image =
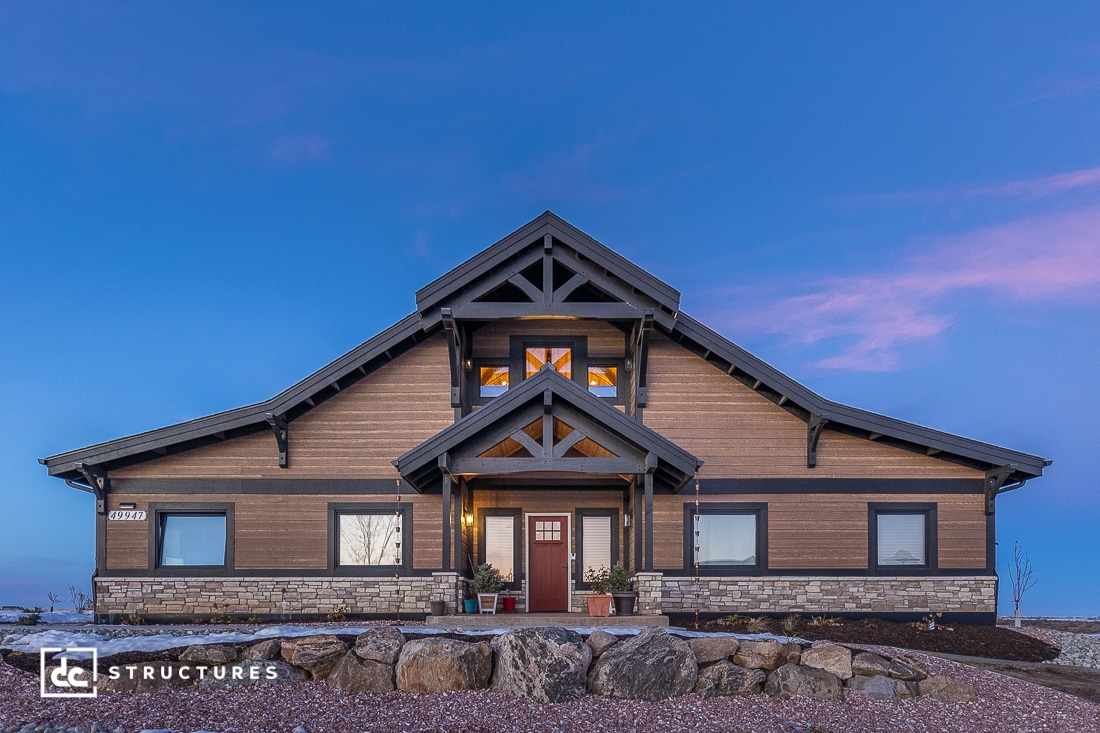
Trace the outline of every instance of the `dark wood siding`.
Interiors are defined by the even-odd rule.
[[[950,462],[826,429],[819,439],[816,469],[806,467],[806,423],[664,336],[655,334],[651,340],[648,374],[648,405],[643,414],[644,423],[706,462],[699,475],[704,478],[767,477],[848,478],[870,477],[913,478],[982,478],[983,473]]]
[[[447,348],[442,336],[437,335],[290,423],[289,468],[279,469],[275,437],[268,431],[125,468],[111,474],[116,478],[221,477],[278,478],[398,478],[391,461],[454,422],[454,413],[449,401],[449,372]]]
[[[700,502],[760,502],[768,504],[768,564],[770,569],[823,569],[858,570],[868,568],[868,502],[935,502],[938,508],[938,564],[941,569],[959,568],[972,569],[984,568],[986,564],[984,497],[978,494],[750,494],[700,496]],[[694,495],[686,489],[682,495],[660,495],[654,497],[654,569],[683,570],[684,503],[694,501]]]
[[[325,570],[327,565],[328,535],[328,502],[345,503],[395,502],[395,495],[350,496],[346,494],[334,495],[193,494],[184,496],[176,494],[170,497],[174,503],[196,502],[231,503],[235,504],[235,570]],[[402,494],[402,502],[413,506],[413,569],[431,570],[440,568],[442,556],[442,503],[439,495]],[[149,568],[149,526],[149,521],[107,521],[106,571]],[[147,510],[150,502],[165,501],[166,495],[138,494],[113,494],[108,507],[116,510],[121,502],[133,502],[138,510]]]

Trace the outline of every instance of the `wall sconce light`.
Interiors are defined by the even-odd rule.
[[[135,503],[120,503],[119,508],[122,510],[133,510],[137,507]]]
[[[472,526],[474,519],[472,514],[468,513],[464,515],[464,521],[467,526]]]
[[[630,525],[630,515],[624,513],[624,528],[628,528]]]

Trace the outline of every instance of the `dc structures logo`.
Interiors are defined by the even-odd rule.
[[[72,647],[68,648],[40,648],[40,694],[42,698],[97,698],[98,668],[98,653],[96,648],[87,648]],[[91,653],[91,659],[77,663],[63,656],[47,666],[47,656],[62,652],[66,654]],[[81,665],[90,660],[90,670]]]

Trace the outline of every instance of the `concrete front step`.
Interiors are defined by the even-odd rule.
[[[645,615],[593,617],[583,613],[496,613],[498,614],[428,616],[425,620],[427,627],[452,628],[541,627],[545,626],[564,627],[628,627],[669,626],[668,616],[660,615]]]

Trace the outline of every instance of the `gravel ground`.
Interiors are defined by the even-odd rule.
[[[1057,640],[1061,647],[1061,653],[1051,662],[1057,664],[1100,669],[1100,638],[1086,634],[1061,631],[1050,629],[1042,629],[1045,633]]]
[[[0,664],[0,729],[25,723],[92,727],[94,722],[110,730],[174,729],[260,733],[291,730],[300,724],[310,733],[357,733],[363,731],[562,731],[689,731],[763,733],[793,733],[812,729],[832,733],[1004,733],[1100,733],[1100,707],[1039,686],[950,661],[917,655],[932,673],[944,674],[975,687],[980,699],[977,703],[947,704],[928,699],[879,703],[856,697],[844,704],[801,699],[783,702],[761,695],[745,698],[700,698],[692,695],[658,703],[615,700],[591,695],[577,702],[544,706],[503,693],[484,691],[420,696],[398,692],[381,695],[354,694],[331,690],[321,682],[219,690],[173,689],[147,694],[115,693],[92,700],[40,700],[37,678]]]

